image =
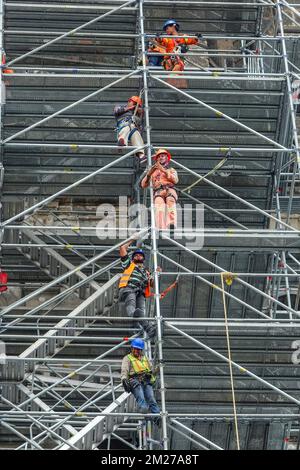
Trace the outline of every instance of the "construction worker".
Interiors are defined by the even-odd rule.
[[[142,107],[142,99],[138,96],[131,96],[128,100],[127,105],[123,106],[116,105],[114,109],[114,113],[116,120],[117,124],[117,128],[118,146],[125,146],[130,145],[139,147],[145,145],[141,135],[142,130],[141,129],[143,112]],[[145,155],[143,149],[136,154],[140,159],[141,163],[142,162],[146,161]]]
[[[159,52],[160,54],[167,53],[186,53],[189,45],[198,45],[201,34],[197,33],[194,35],[199,37],[197,38],[189,38],[179,32],[180,26],[175,19],[169,19],[164,23],[163,28],[164,33],[169,36],[181,36],[183,37],[171,38],[162,38],[157,35],[155,39],[151,43],[147,52]],[[165,56],[149,56],[149,65],[158,66],[162,64],[165,70],[174,71],[184,71],[184,62],[182,56],[174,55],[167,55]]]
[[[144,189],[148,187],[151,181],[154,191],[154,201],[155,209],[156,227],[159,229],[175,228],[177,225],[177,212],[176,208],[177,198],[177,193],[174,187],[178,182],[178,176],[176,170],[172,168],[167,168],[171,159],[171,153],[167,150],[160,147],[152,158],[157,162],[147,171],[146,175],[141,182],[141,187]]]
[[[153,386],[155,382],[155,377],[153,372],[153,368],[151,363],[144,353],[144,349],[145,345],[143,339],[137,338],[131,341],[131,352],[125,356],[122,361],[121,372],[121,380],[125,391],[129,393],[130,392],[134,395],[141,413],[146,413],[149,411],[154,414],[160,413],[160,409],[154,397]],[[158,417],[151,420],[157,424],[160,422],[160,418]]]
[[[136,249],[130,258],[128,254],[128,248],[134,240],[130,240],[129,242],[121,246],[120,249],[121,264],[123,269],[123,273],[120,279],[119,286],[119,303],[121,308],[128,317],[136,317],[141,318],[145,316],[145,298],[151,297],[151,288],[154,283],[149,271],[144,268],[145,255],[142,249]],[[142,328],[148,335],[150,338],[154,336],[156,332],[155,327],[150,325],[148,321],[142,320],[136,325]]]

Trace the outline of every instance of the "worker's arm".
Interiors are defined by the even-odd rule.
[[[120,106],[116,105],[114,108],[114,112],[113,110],[115,116],[117,117],[125,113],[126,111],[126,107],[124,106]]]
[[[126,257],[128,254],[128,250],[129,246],[133,243],[134,239],[131,239],[130,241],[125,244],[120,246],[119,251],[121,259],[122,258]]]
[[[146,176],[142,179],[141,183],[141,187],[144,189],[148,187],[149,186],[152,174],[154,173],[157,168],[157,163],[150,168],[146,174]]]
[[[126,380],[129,378],[130,366],[130,361],[127,356],[124,356],[123,358],[121,368],[121,381]]]
[[[167,170],[166,175],[167,179],[173,184],[177,184],[179,179],[178,180],[178,175],[176,170],[172,168]]]
[[[150,178],[151,179],[149,175],[147,174],[142,180],[140,185],[142,189],[143,188],[144,189],[148,187],[150,182]]]
[[[194,45],[198,44],[199,40],[198,38],[196,39],[197,38],[192,38],[182,37],[184,38],[177,39],[177,43],[180,44],[190,45]]]

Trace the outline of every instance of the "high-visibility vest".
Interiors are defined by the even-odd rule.
[[[129,267],[126,269],[124,271],[120,279],[119,284],[119,288],[122,288],[127,286],[131,276],[136,266],[134,262],[131,262]],[[150,297],[151,295],[151,291],[150,280],[148,280],[148,283],[145,289],[144,288],[144,293],[145,297]]]
[[[144,373],[151,374],[150,382],[153,383],[155,382],[155,377],[153,376],[148,358],[144,355],[141,360],[139,359],[132,354],[130,353],[128,356],[135,374],[139,375]]]

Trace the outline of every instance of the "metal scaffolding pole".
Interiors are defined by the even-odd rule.
[[[281,0],[277,0],[276,5],[277,9],[278,21],[282,39],[283,63],[286,76],[288,99],[289,118],[291,121],[292,132],[295,149],[294,153],[295,155],[295,160],[293,166],[293,173],[292,180],[290,188],[289,200],[287,212],[287,223],[289,223],[291,212],[294,193],[295,189],[296,177],[300,178],[300,151],[296,119],[292,95],[293,94],[288,60],[287,59],[287,52],[282,14],[282,7]]]
[[[66,273],[58,277],[46,285],[38,289],[32,293],[15,302],[2,310],[1,315],[2,316],[17,307],[25,303],[29,300],[35,297],[39,294],[47,290],[51,287],[57,284],[63,280],[69,277],[85,267],[99,260],[118,248],[123,244],[129,241],[131,237],[124,241],[123,240],[114,246],[111,247],[102,253],[96,255],[90,259]],[[84,283],[88,282],[85,278]]]
[[[245,125],[237,120],[215,108],[200,100],[196,98],[189,93],[187,93],[171,84],[161,79],[153,74],[151,74],[151,77],[166,86],[172,89],[178,93],[197,103],[213,112],[217,117],[223,118],[231,122],[237,126],[256,136],[274,146],[281,149],[285,150],[286,148],[277,142],[269,138],[257,131]]]
[[[65,38],[73,35],[82,29],[93,24],[118,11],[136,2],[133,0],[129,0],[129,1],[104,14],[101,15],[91,20],[72,30],[65,33],[54,39],[49,41],[42,45],[32,50],[27,53],[20,56],[15,59],[11,60],[6,66],[10,66],[19,61],[27,57],[32,55],[41,50]]]
[[[231,365],[238,369],[240,373],[246,374],[260,382],[267,387],[272,389],[289,400],[300,406],[300,400],[299,400],[276,387],[274,385],[258,376],[239,364],[231,360]],[[196,344],[197,344],[214,355],[227,362],[228,363],[230,362],[227,357],[217,352],[217,351],[189,335],[175,326],[168,322],[165,322],[166,326],[169,327],[181,335],[189,339]]]
[[[275,303],[281,307],[285,308],[291,313],[297,316],[299,314],[295,310],[286,305],[265,293],[242,279],[239,279],[237,275],[236,279],[239,283],[246,287],[251,289],[258,294],[267,299],[270,300]],[[162,238],[167,238],[170,242],[178,246],[189,253],[193,256],[203,261],[207,264],[220,271],[226,274],[226,270],[225,270],[216,264],[208,260],[204,257],[186,247],[175,240],[173,240],[170,238],[166,236]]]
[[[235,199],[265,216],[269,219],[271,219],[277,222],[293,231],[299,232],[297,229],[286,223],[273,216],[264,210],[245,200],[228,190],[213,182],[204,176],[199,175],[199,174],[183,165],[177,161],[173,160],[175,164],[189,173],[193,175],[202,180],[211,186],[219,190],[225,194]]]
[[[157,343],[159,354],[159,362],[160,380],[161,384],[160,388],[162,412],[163,442],[164,449],[167,450],[169,446],[168,442],[167,427],[166,399],[165,396],[165,384],[163,362],[162,333],[162,318],[160,308],[160,297],[158,273],[157,252],[157,245],[155,219],[154,208],[154,201],[153,190],[151,186],[150,190],[151,210],[151,235],[152,243],[153,265],[154,275],[155,297],[156,314],[157,336]],[[141,43],[143,59],[143,82],[145,105],[146,133],[147,137],[147,155],[148,165],[151,165],[151,145],[150,122],[149,111],[148,88],[148,73],[146,65],[146,50],[144,34],[144,12],[143,8],[144,0],[139,0],[139,18],[141,39]]]
[[[3,228],[12,222],[17,220],[24,216],[35,212],[38,208],[42,207],[68,191],[73,188],[76,187],[94,177],[104,172],[109,168],[124,160],[130,156],[135,154],[139,150],[143,149],[145,147],[139,147],[127,153],[101,168],[76,181],[76,182],[69,185],[64,188],[56,193],[39,202],[25,210],[7,220],[1,224]],[[29,228],[27,225],[23,228]],[[44,228],[46,227],[41,226],[40,229]]]
[[[136,71],[132,72],[109,84],[84,97],[52,114],[30,126],[26,128],[7,138],[2,143],[5,144],[24,134],[41,125],[45,123],[70,109],[72,109],[82,103],[110,88],[115,85],[120,83],[125,80],[135,75],[140,72]],[[77,149],[77,144],[75,143],[70,145],[70,149],[71,148]]]

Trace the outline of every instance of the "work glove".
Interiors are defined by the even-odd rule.
[[[125,379],[123,379],[122,382],[123,387],[125,391],[129,393],[130,391],[131,393],[131,388],[129,380]]]

